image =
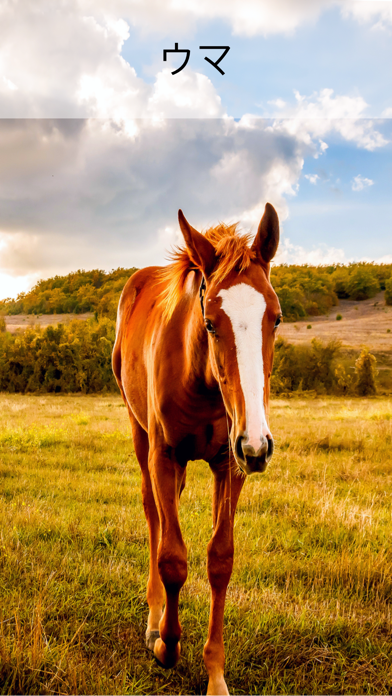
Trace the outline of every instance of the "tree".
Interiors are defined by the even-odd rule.
[[[347,288],[350,298],[356,301],[368,299],[376,295],[380,288],[379,282],[370,268],[360,263],[350,275]]]

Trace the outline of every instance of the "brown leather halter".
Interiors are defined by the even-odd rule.
[[[206,289],[206,283],[204,275],[203,274],[199,291],[199,295],[201,308],[203,317],[204,319],[204,300]]]

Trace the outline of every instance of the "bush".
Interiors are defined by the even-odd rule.
[[[376,358],[371,354],[367,348],[364,348],[355,363],[356,381],[355,387],[358,395],[363,396],[368,396],[376,393],[376,386],[375,379],[377,375],[376,364]]]
[[[385,301],[387,305],[392,305],[392,276],[386,280],[385,283]]]
[[[316,339],[311,340],[311,344],[296,345],[290,344],[281,337],[276,341],[273,373],[271,379],[271,393],[280,394],[307,391],[323,394],[329,394],[346,395],[354,393],[361,396],[369,396],[376,393],[376,359],[367,349],[363,349],[355,363],[355,375],[351,374],[341,362],[337,362],[339,358],[341,345],[339,341],[331,341],[325,344]]]
[[[336,393],[341,395],[345,395],[349,394],[352,390],[353,384],[353,377],[348,373],[343,365],[339,363],[336,367],[334,372],[335,380],[335,389]]]
[[[283,338],[279,338],[276,343],[274,369],[271,381],[271,388],[274,393],[315,390],[319,393],[333,393],[336,382],[334,367],[334,362],[340,350],[340,341],[331,341],[325,345],[317,339],[313,339],[310,345],[301,345],[295,346],[286,342]]]
[[[67,325],[48,326],[44,331],[39,328],[28,328],[22,333],[14,334],[6,333],[0,334],[0,391],[15,392],[45,392],[64,393],[73,392],[92,393],[118,389],[111,368],[111,353],[115,335],[115,322],[107,318],[102,318],[98,322],[93,319],[84,322],[75,320]]]
[[[341,314],[337,314],[336,316],[336,320],[340,321],[341,319],[342,321],[342,316]]]

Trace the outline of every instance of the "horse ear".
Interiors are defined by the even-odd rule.
[[[252,246],[252,250],[255,251],[259,259],[268,264],[274,256],[277,250],[279,242],[279,220],[275,209],[270,203],[266,203],[264,214],[260,222],[256,236]]]
[[[186,219],[181,209],[180,209],[178,213],[179,224],[184,238],[189,255],[193,263],[208,277],[214,268],[216,264],[217,259],[214,248],[210,241],[203,235],[191,226]]]

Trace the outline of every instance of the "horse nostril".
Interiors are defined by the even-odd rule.
[[[268,437],[267,439],[268,443],[268,447],[266,459],[268,463],[269,459],[270,460],[273,454],[274,448],[274,442],[272,437]]]
[[[244,460],[244,455],[242,447],[243,436],[238,436],[236,439],[235,445],[235,449],[236,455],[240,460]]]

